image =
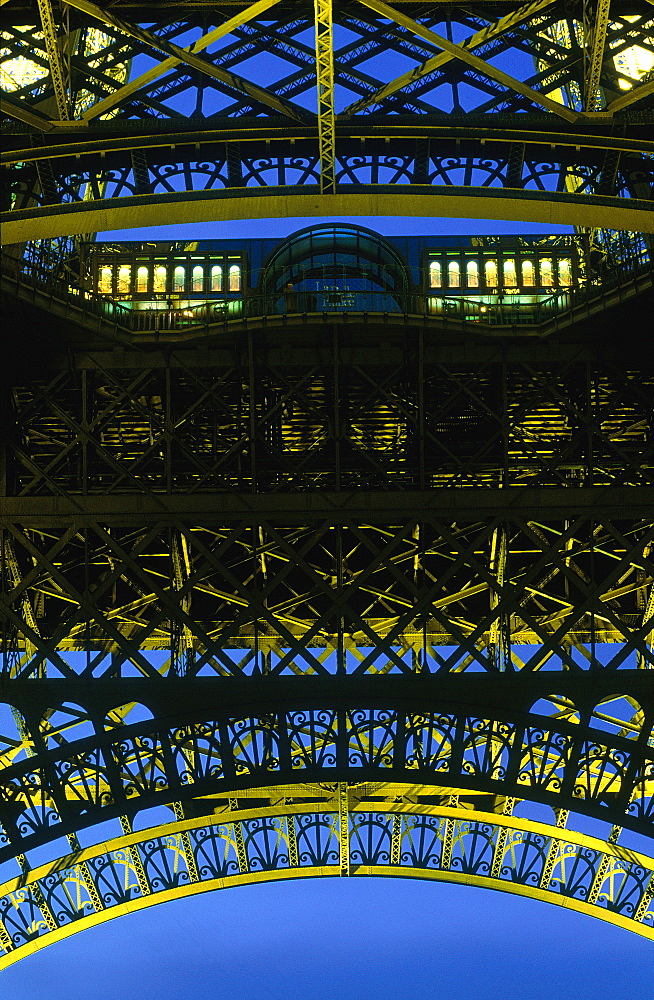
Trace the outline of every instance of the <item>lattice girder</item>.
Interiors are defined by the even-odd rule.
[[[600,663],[614,669],[652,665],[650,595],[654,573],[651,556],[654,527],[650,519],[630,521],[587,510],[601,492],[583,498],[583,510],[568,518],[518,513],[512,506],[525,499],[519,493],[489,491],[483,502],[487,512],[495,502],[504,504],[506,512],[466,519],[462,502],[456,520],[434,511],[438,496],[414,495],[409,504],[425,503],[424,515],[416,520],[415,511],[395,526],[372,516],[363,522],[345,509],[334,519],[335,495],[324,497],[333,513],[289,525],[286,499],[266,519],[249,514],[201,527],[172,517],[138,515],[149,527],[123,528],[99,523],[90,504],[88,520],[73,509],[61,515],[73,519],[66,531],[25,528],[15,520],[2,529],[6,571],[2,603],[6,632],[5,676],[31,677],[46,669],[50,676],[76,677],[74,650],[93,650],[84,672],[99,677],[134,671],[150,676],[157,672],[136,649],[165,650],[172,659],[162,669],[194,676],[249,673],[256,668],[244,651],[266,648],[271,673],[330,674],[319,658],[336,652],[340,670],[357,673],[482,670],[495,670],[494,645],[500,632],[505,638],[508,669],[584,669],[599,665],[594,645],[608,643]],[[492,563],[493,539],[499,529],[506,535],[506,553],[501,575]],[[172,637],[184,635],[189,656],[183,669],[177,665]],[[183,543],[187,568],[181,577],[175,577],[175,552]],[[616,505],[629,499],[629,492],[616,490]],[[565,504],[566,490],[549,500]],[[375,505],[374,493],[357,500]],[[439,497],[445,509],[450,499],[444,490]],[[20,658],[9,664],[9,648]]]

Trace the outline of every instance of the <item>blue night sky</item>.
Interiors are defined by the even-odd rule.
[[[6,969],[0,981],[0,1000],[107,1000],[218,1000],[356,1000],[363,996],[376,1000],[433,1000],[441,996],[454,1000],[654,1000],[654,949],[651,942],[630,932],[560,907],[488,890],[428,881],[373,878],[328,878],[253,885],[203,894],[153,907],[84,931]],[[217,223],[106,233],[99,239],[176,239],[284,236],[314,221],[310,219]],[[341,220],[365,225],[387,235],[557,232],[556,227],[477,220],[365,218]]]
[[[132,1000],[263,1000],[388,1000],[431,1000],[443,996],[451,1000],[650,1000],[654,995],[654,953],[652,943],[632,933],[559,907],[498,892],[434,882],[375,878],[332,878],[254,885],[213,892],[154,907],[87,930],[14,965],[3,973],[0,996],[6,1000]]]

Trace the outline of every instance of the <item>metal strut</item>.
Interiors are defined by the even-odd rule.
[[[59,119],[67,122],[70,118],[70,113],[68,97],[64,81],[64,77],[56,35],[55,25],[50,0],[37,0],[43,34],[51,72],[51,77],[55,95]]]
[[[606,39],[610,10],[610,0],[598,0],[594,25],[591,36],[592,44],[585,85],[585,110],[591,112],[595,111],[599,102],[599,85],[604,56]]]
[[[318,110],[318,125],[320,172],[320,194],[335,194],[335,124],[334,101],[334,72],[332,0],[314,0],[315,14],[316,49],[316,67]]]

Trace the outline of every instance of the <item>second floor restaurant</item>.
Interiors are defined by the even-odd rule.
[[[55,263],[25,258],[16,279],[48,287],[55,293],[84,300],[85,309],[104,315],[117,325],[138,334],[161,334],[252,318],[356,313],[371,316],[403,314],[438,323],[452,323],[500,334],[504,328],[531,328],[559,322],[576,307],[617,288],[622,296],[651,278],[649,252],[641,237],[624,234],[622,243],[600,258],[583,234],[516,236],[423,236],[387,237],[360,226],[334,223],[302,228],[285,239],[235,239],[165,242],[75,242]]]

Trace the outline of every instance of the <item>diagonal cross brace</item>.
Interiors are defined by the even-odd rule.
[[[81,117],[87,121],[98,117],[126,100],[139,90],[145,87],[182,63],[183,59],[178,56],[172,56],[126,83],[118,89],[90,107]],[[193,43],[185,52],[192,56],[207,48],[216,41],[232,32],[237,28],[260,15],[279,2],[279,0],[258,0],[245,10],[231,18]]]
[[[456,44],[437,34],[423,25],[379,0],[359,0],[363,4],[384,17],[394,21],[445,51],[473,67],[486,76],[498,82],[509,89],[526,97],[534,103],[545,108],[570,122],[578,121],[579,114],[561,103],[550,98],[514,77],[513,77],[475,55],[466,48]]]
[[[221,68],[206,60],[198,57],[194,52],[184,49],[138,26],[124,22],[88,0],[70,0],[70,5],[78,9],[99,21],[116,29],[122,33],[134,38],[148,46],[163,52],[198,71],[212,78],[274,110],[296,120],[304,122],[307,117],[303,111],[291,102],[256,84]]]

